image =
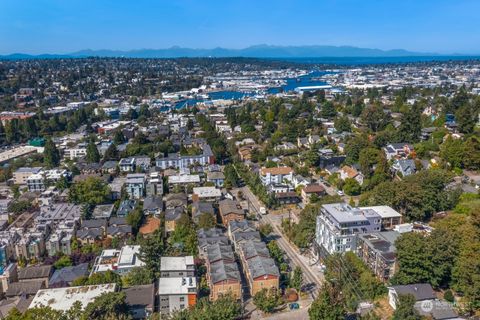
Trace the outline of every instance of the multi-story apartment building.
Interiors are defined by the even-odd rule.
[[[164,278],[173,277],[195,277],[195,265],[193,256],[185,256],[183,257],[162,257],[160,263],[161,261],[160,268],[160,277]]]
[[[47,170],[36,173],[31,175],[26,179],[26,183],[28,188],[30,192],[42,192],[46,190],[48,184],[54,184],[60,180],[60,179],[65,178],[70,179],[71,173],[66,170],[56,169]]]
[[[215,163],[214,162],[214,156],[212,150],[208,144],[201,145],[202,150],[202,154],[196,155],[183,155],[183,156],[178,153],[170,154],[166,157],[156,159],[156,166],[162,169],[172,168],[176,169],[180,169],[187,168],[192,165],[198,164],[203,166]]]
[[[163,179],[162,175],[158,172],[151,172],[148,177],[146,187],[146,195],[149,196],[154,196],[159,195],[159,196],[163,195]]]
[[[260,175],[262,183],[267,186],[272,185],[278,184],[282,184],[286,181],[292,181],[293,177],[293,169],[289,167],[279,167],[267,168],[263,167],[260,171]]]
[[[322,205],[316,221],[316,242],[320,254],[323,255],[353,251],[356,249],[357,234],[362,234],[381,231],[382,222],[381,217],[378,213],[371,209],[354,208],[347,204],[343,203],[330,204]]]
[[[146,178],[145,174],[128,174],[126,178],[125,186],[127,194],[128,194],[131,199],[138,199],[136,200],[143,198],[145,194],[145,188]]]
[[[30,176],[34,174],[38,174],[42,169],[41,167],[22,167],[13,172],[13,183],[19,185],[25,185],[27,184],[27,180]]]
[[[87,152],[86,145],[84,144],[80,144],[75,147],[71,148],[68,148],[64,150],[64,158],[67,159],[74,160],[72,159],[82,158],[86,156]]]
[[[365,263],[380,280],[386,282],[393,276],[396,270],[396,254],[395,241],[400,235],[400,233],[393,231],[386,231],[384,232],[377,232],[369,234],[359,234],[358,237],[356,253],[358,257]]]
[[[158,282],[159,310],[161,315],[167,315],[176,311],[180,311],[194,306],[197,301],[197,282],[195,277],[174,277],[170,278],[160,278]]]

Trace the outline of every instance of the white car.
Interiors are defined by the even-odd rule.
[[[343,191],[342,190],[338,190],[337,193],[339,196],[344,196],[345,195]]]

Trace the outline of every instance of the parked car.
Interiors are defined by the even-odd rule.
[[[342,190],[338,190],[337,193],[339,196],[344,196],[345,195],[343,191]]]

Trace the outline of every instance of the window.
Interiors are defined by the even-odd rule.
[[[185,305],[184,304],[180,304],[180,309],[185,309]]]
[[[178,274],[179,276],[183,276],[183,272],[179,272]]]
[[[185,300],[185,298],[184,297],[180,297],[179,300],[180,302],[184,302]]]

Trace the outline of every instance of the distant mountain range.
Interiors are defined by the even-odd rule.
[[[126,51],[110,50],[83,50],[67,54],[48,54],[32,55],[20,53],[15,53],[8,55],[0,55],[0,59],[32,59],[36,58],[47,59],[67,58],[98,57],[117,57],[140,58],[167,58],[190,57],[241,57],[264,58],[307,58],[330,57],[396,57],[419,56],[427,56],[438,55],[434,53],[429,53],[413,52],[401,49],[389,50],[385,50],[355,47],[351,46],[325,46],[321,45],[301,46],[287,46],[257,45],[241,49],[228,49],[219,47],[211,49],[200,49],[184,48],[176,46],[164,49],[143,49]]]

